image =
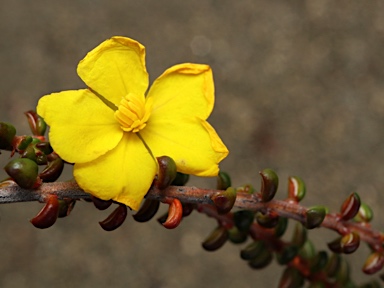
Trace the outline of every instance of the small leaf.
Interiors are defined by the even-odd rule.
[[[360,242],[360,238],[359,234],[355,232],[352,232],[348,234],[343,236],[341,240],[341,242],[342,252],[346,254],[350,254],[354,252],[358,249]]]
[[[307,230],[303,225],[302,223],[298,222],[296,222],[291,242],[291,244],[296,246],[300,248],[304,245],[307,239]]]
[[[47,156],[48,162],[48,164],[44,169],[39,175],[39,176],[43,181],[44,182],[53,182],[57,180],[61,175],[62,172],[64,168],[64,161],[54,152]]]
[[[273,258],[273,254],[267,249],[263,249],[265,250],[262,250],[260,254],[259,254],[254,258],[251,259],[248,263],[251,268],[256,269],[260,269],[264,268],[272,262]]]
[[[223,171],[219,171],[218,175],[217,176],[217,189],[220,190],[225,190],[231,186],[231,179],[228,173],[227,173]]]
[[[181,216],[185,217],[189,216],[193,211],[195,209],[195,205],[191,203],[182,203],[183,213],[183,215]]]
[[[304,197],[306,193],[306,189],[304,181],[299,177],[295,176],[291,176],[293,177],[289,177],[288,182],[289,182],[288,189],[288,198],[293,200],[296,202],[300,202]]]
[[[379,252],[374,252],[368,257],[363,267],[363,272],[367,274],[373,274],[379,271],[383,268],[384,264],[384,258],[383,253]]]
[[[264,169],[263,171],[259,172],[261,176],[262,180],[261,185],[261,191],[260,191],[263,203],[264,202],[268,202],[272,200],[277,192],[279,180],[277,174],[271,169]]]
[[[0,122],[0,149],[11,150],[13,149],[13,140],[16,134],[16,130],[14,126],[8,123],[2,122]]]
[[[226,214],[231,211],[233,207],[236,200],[236,191],[233,187],[229,187],[224,191],[220,191],[214,194],[211,198],[211,199],[216,207],[219,214]]]
[[[167,218],[164,223],[162,223],[163,226],[168,229],[173,229],[180,225],[183,215],[183,210],[182,205],[179,199],[173,198],[165,202],[169,204],[168,214]]]
[[[157,212],[159,208],[160,204],[161,203],[157,200],[147,199],[146,198],[143,204],[136,214],[133,215],[134,220],[138,222],[146,222],[153,218],[154,216]]]
[[[47,125],[46,124],[42,117],[41,117],[34,111],[31,110],[24,113],[27,117],[30,128],[34,136],[43,136],[45,133]]]
[[[187,174],[182,173],[178,172],[177,171],[176,177],[171,184],[171,185],[178,186],[183,186],[187,183],[189,179],[189,175]]]
[[[360,238],[359,234],[355,232],[352,232],[336,239],[328,244],[329,249],[335,253],[339,253],[350,254],[354,252],[358,249],[360,242]]]
[[[282,237],[287,229],[288,223],[288,219],[284,217],[278,217],[278,222],[275,228],[275,236],[279,238],[280,237]]]
[[[237,244],[239,244],[244,243],[247,239],[248,233],[243,231],[239,231],[239,229],[235,226],[228,230],[229,235],[229,239],[232,243]]]
[[[327,264],[328,262],[328,256],[326,252],[324,251],[319,251],[316,256],[310,261],[310,268],[312,273],[318,272],[323,270]]]
[[[256,258],[263,252],[261,251],[267,250],[264,242],[262,241],[255,241],[251,243],[243,249],[242,249],[240,253],[240,257],[245,260],[250,260],[254,258]]]
[[[58,217],[59,211],[59,203],[58,199],[56,195],[50,195],[47,195],[45,201],[46,201],[44,206],[36,216],[32,219],[30,221],[36,228],[45,229],[51,227],[56,221]]]
[[[10,161],[4,168],[8,175],[21,187],[27,189],[33,188],[37,180],[38,172],[38,165],[33,161],[27,158],[19,158]]]
[[[328,276],[328,277],[333,278],[336,276],[340,268],[341,264],[341,256],[338,254],[333,253],[329,260],[325,270]]]
[[[100,222],[99,223],[102,228],[106,231],[112,231],[116,229],[121,226],[124,222],[126,218],[127,214],[127,206],[122,204],[119,204],[119,206],[104,220]]]
[[[254,220],[254,212],[247,210],[241,210],[233,213],[233,220],[235,225],[239,230],[240,231],[244,232],[248,232]]]
[[[356,216],[360,208],[361,203],[359,195],[356,193],[352,193],[343,203],[340,209],[340,211],[342,219],[346,221],[351,219]]]
[[[265,228],[272,228],[276,227],[279,222],[279,218],[281,218],[276,214],[269,213],[265,214],[261,213],[263,212],[258,211],[256,214],[256,220],[259,225]]]
[[[284,247],[281,252],[277,254],[277,260],[279,264],[284,265],[288,264],[290,262],[298,255],[299,249],[298,247],[290,245],[288,245]]]
[[[304,283],[304,279],[302,275],[301,275],[299,271],[292,267],[287,267],[284,271],[279,283],[278,287],[281,288],[296,288],[301,287]]]
[[[76,203],[76,200],[74,199],[69,199],[65,198],[67,199],[59,199],[59,209],[58,218],[63,218],[69,215],[73,209]]]
[[[229,235],[227,229],[221,226],[220,226],[211,232],[211,233],[204,241],[201,246],[207,251],[214,251],[222,247],[228,239]]]
[[[177,175],[177,169],[175,161],[170,157],[168,156],[160,156],[162,157],[157,157],[158,165],[159,169],[157,178],[155,181],[155,186],[160,189],[164,189],[169,186],[171,185],[171,184],[175,179]]]
[[[92,201],[95,207],[99,210],[105,210],[111,206],[113,202],[112,200],[103,200],[98,198],[94,196],[91,196]]]
[[[308,239],[307,240],[304,244],[299,251],[299,255],[305,259],[309,259],[313,258],[316,254],[316,251],[313,243]]]
[[[309,229],[313,229],[319,227],[323,221],[326,215],[326,211],[325,207],[319,206],[314,206],[316,207],[309,208],[306,213],[306,228]]]
[[[254,187],[250,184],[246,184],[242,186],[236,188],[236,190],[239,194],[239,192],[250,194],[253,194],[255,191]]]
[[[354,218],[354,219],[356,222],[369,223],[373,218],[373,212],[371,208],[365,203],[361,203],[360,208],[357,214]]]

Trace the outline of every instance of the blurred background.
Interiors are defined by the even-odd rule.
[[[384,202],[384,150],[382,146],[384,139],[384,4],[380,1],[261,1],[257,0],[163,1],[148,0],[134,1],[90,1],[82,0],[52,1],[36,1],[2,0],[0,14],[0,121],[12,122],[21,134],[29,133],[24,111],[34,109],[40,97],[51,92],[85,87],[75,72],[77,63],[85,54],[107,38],[116,35],[128,36],[141,42],[147,49],[147,68],[152,81],[171,65],[184,62],[206,63],[213,67],[216,90],[216,105],[210,121],[230,150],[230,154],[220,167],[231,174],[235,186],[251,183],[259,188],[258,170],[274,168],[280,177],[279,199],[286,196],[288,175],[302,176],[307,185],[307,197],[302,203],[307,206],[323,204],[337,211],[343,200],[354,190],[375,210],[374,226],[383,230],[384,220],[380,209]],[[0,210],[0,287],[255,287],[276,287],[282,270],[276,263],[261,271],[251,270],[239,256],[240,247],[228,243],[215,253],[205,252],[200,244],[216,225],[215,221],[197,213],[185,219],[177,229],[168,231],[154,220],[146,224],[135,223],[130,216],[121,228],[113,232],[105,232],[98,225],[112,210],[100,212],[91,204],[82,202],[77,204],[70,217],[59,220],[51,229],[37,230],[28,222],[43,206],[37,203],[1,205]],[[369,252],[363,246],[358,252],[348,257],[353,264],[352,271],[359,284],[369,279],[359,271]],[[326,243],[334,239],[337,234],[321,229],[309,233],[319,249],[326,249]],[[189,184],[207,188],[215,187],[215,179],[193,179]],[[8,161],[9,153],[1,153],[0,160],[2,167]],[[70,171],[66,171],[65,179],[70,178]]]

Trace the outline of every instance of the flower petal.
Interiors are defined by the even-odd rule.
[[[131,92],[139,95],[144,94],[148,87],[148,74],[145,65],[145,47],[138,42],[129,38],[116,36],[105,41],[88,53],[84,59],[80,61],[77,69],[77,73],[86,85],[109,101],[118,106],[122,98],[127,94]]]
[[[55,93],[42,97],[39,101],[37,108],[37,113],[42,116],[50,127],[49,137],[53,149],[66,161],[73,163],[79,163],[91,161],[111,150],[118,144],[122,137],[123,133],[114,117],[114,111],[104,104],[98,97],[88,90],[72,90]]]
[[[214,105],[214,83],[211,68],[207,65],[186,63],[173,66],[168,69],[155,81],[151,87],[147,97],[153,98],[153,102],[151,118],[165,115],[170,113],[184,116],[193,116],[206,120],[211,113]]]
[[[172,157],[176,163],[179,172],[201,176],[213,176],[217,175],[219,170],[218,163],[228,155],[228,150],[221,140],[212,126],[204,120],[191,117],[186,117],[177,121],[168,118],[158,119],[156,121],[148,122],[146,127],[139,132],[156,157],[166,155]]]
[[[132,133],[124,133],[124,136],[116,148],[95,160],[88,163],[79,164],[75,164],[74,169],[74,175],[79,186],[87,192],[101,199],[106,200],[112,199],[128,206],[135,210],[139,208],[141,201],[148,191],[157,172],[157,164],[136,134]]]

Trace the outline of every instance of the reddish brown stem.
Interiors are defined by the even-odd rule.
[[[45,183],[36,189],[23,189],[16,185],[8,185],[0,186],[0,203],[10,203],[32,201],[38,201],[43,202],[47,194],[57,195],[59,199],[69,198],[76,199],[91,199],[91,196],[83,191],[75,182],[55,182],[53,183]],[[261,199],[253,194],[242,193],[240,191],[237,195],[234,207],[244,209],[255,211],[274,211],[277,215],[305,223],[305,216],[307,209],[294,201],[274,200],[265,203],[261,202]],[[320,226],[333,230],[342,235],[352,232],[357,232],[360,236],[361,240],[367,243],[375,250],[379,252],[383,251],[384,234],[374,229],[368,224],[362,224],[349,221],[343,221],[338,213],[328,214]],[[202,189],[194,187],[180,186],[170,186],[163,190],[152,187],[148,192],[146,198],[162,201],[167,198],[178,198],[182,203],[205,204],[213,204],[211,197],[221,190]],[[215,215],[214,217],[220,221],[227,221],[224,215]],[[212,216],[213,213],[205,211],[207,215]]]

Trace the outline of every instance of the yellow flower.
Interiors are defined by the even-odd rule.
[[[107,200],[111,199],[125,204],[136,210],[149,189],[158,169],[158,165],[155,157],[166,155],[174,159],[179,172],[201,176],[215,176],[218,172],[218,164],[229,152],[211,125],[206,120],[214,107],[214,87],[211,69],[206,65],[185,63],[173,66],[164,72],[153,84],[145,97],[148,86],[148,76],[145,65],[145,48],[135,40],[123,37],[114,37],[105,41],[86,55],[80,62],[76,70],[89,89],[63,91],[42,97],[38,104],[37,111],[50,126],[49,136],[53,149],[66,161],[74,164],[74,176],[80,187],[89,193],[101,199]]]

